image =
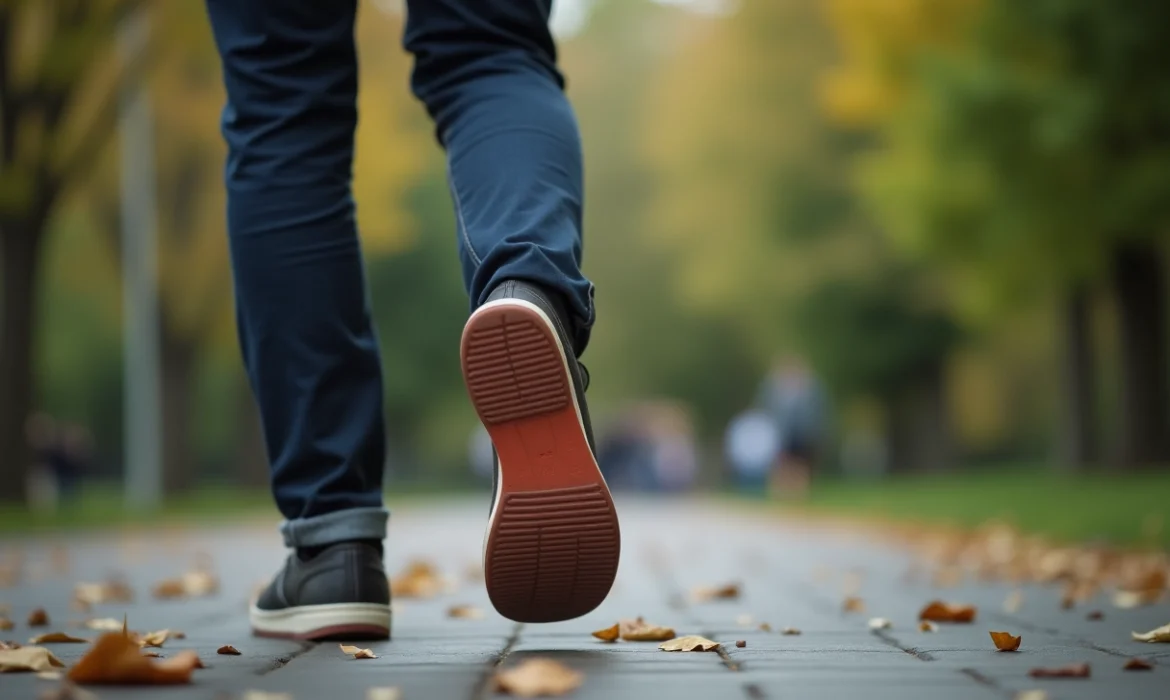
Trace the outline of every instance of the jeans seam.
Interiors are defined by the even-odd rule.
[[[475,268],[477,268],[482,265],[482,260],[475,251],[470,238],[464,217],[461,201],[452,171],[448,165],[447,175],[457,220],[457,226],[460,230],[460,234],[472,260]]]

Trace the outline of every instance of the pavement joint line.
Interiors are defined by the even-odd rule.
[[[290,653],[290,654],[278,657],[267,667],[257,671],[255,675],[264,676],[284,668],[293,660],[305,654],[318,646],[318,643],[301,641],[299,649]]]
[[[518,643],[525,625],[521,623],[516,623],[513,628],[505,643],[496,656],[484,669],[479,679],[473,688],[470,696],[471,700],[479,700],[493,695],[492,680],[495,672],[504,662]]]
[[[872,634],[888,645],[892,646],[922,661],[927,662],[934,661],[935,657],[928,651],[922,650],[915,647],[904,645],[895,638],[887,633],[883,630],[873,630]]]
[[[1004,687],[994,679],[973,668],[963,668],[958,672],[977,683],[993,690],[1010,700],[1016,697],[1016,693]]]

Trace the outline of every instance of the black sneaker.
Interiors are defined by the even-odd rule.
[[[390,637],[391,619],[389,587],[380,551],[371,545],[355,542],[345,542],[330,546],[308,560],[301,560],[295,552],[290,555],[284,567],[250,607],[250,619],[253,632],[257,636],[311,640],[333,638],[362,639],[384,639]]]
[[[461,345],[462,369],[471,400],[490,435],[497,454],[497,478],[484,549],[485,580],[490,599],[501,615],[519,622],[551,622],[575,618],[590,612],[606,598],[617,572],[621,536],[614,503],[595,459],[592,431],[584,393],[586,381],[568,333],[568,315],[559,297],[523,281],[507,281],[496,288],[465,324]]]

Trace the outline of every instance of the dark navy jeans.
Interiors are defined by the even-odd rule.
[[[285,520],[282,530],[288,546],[315,546],[343,540],[385,537],[387,517],[381,497],[385,455],[381,374],[350,190],[354,141],[358,60],[353,39],[357,0],[206,0],[229,96],[221,125],[230,150],[226,170],[229,234],[240,342],[245,365],[260,408],[275,498]],[[502,279],[528,279],[563,294],[575,319],[577,351],[583,350],[593,318],[593,287],[581,274],[582,161],[575,117],[565,97],[548,24],[551,0],[410,0],[403,44],[416,58],[410,86],[435,122],[438,139],[445,148],[464,280],[474,309]],[[398,298],[383,303],[426,304],[424,299]]]

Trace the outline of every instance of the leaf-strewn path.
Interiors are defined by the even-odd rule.
[[[1170,623],[1170,603],[1125,610],[1110,606],[1107,596],[1067,611],[1061,608],[1059,589],[1026,586],[1017,613],[1003,611],[1011,587],[972,580],[946,590],[907,580],[908,554],[866,539],[865,533],[834,533],[736,513],[732,508],[699,501],[619,501],[624,545],[618,583],[604,606],[582,619],[552,625],[517,625],[498,616],[467,569],[478,561],[487,503],[474,500],[401,508],[392,515],[388,550],[391,574],[418,558],[427,558],[454,581],[450,589],[431,598],[397,600],[392,642],[365,643],[379,658],[359,661],[341,653],[336,644],[303,644],[251,638],[245,608],[255,586],[276,569],[284,555],[273,523],[252,523],[176,531],[0,539],[0,557],[22,551],[24,580],[0,593],[16,628],[0,632],[0,639],[24,643],[36,633],[61,630],[91,639],[100,633],[71,625],[88,617],[128,617],[130,628],[142,632],[167,628],[185,631],[187,638],[166,641],[161,654],[194,648],[209,668],[195,672],[192,686],[90,689],[100,698],[234,698],[248,690],[281,691],[301,700],[362,700],[370,687],[399,687],[403,700],[494,697],[493,672],[533,656],[549,656],[585,674],[577,698],[836,698],[952,700],[1008,699],[1025,690],[1044,689],[1050,698],[1161,698],[1170,683],[1170,645],[1134,643],[1129,634]],[[718,653],[666,653],[653,642],[604,644],[589,633],[641,614],[648,621],[722,642]],[[222,585],[215,596],[158,602],[149,594],[155,582],[185,573],[209,554]],[[70,609],[74,583],[124,574],[136,594],[134,602],[98,604],[87,614]],[[934,634],[919,631],[917,614],[926,602],[936,598],[979,606],[974,624],[941,626]],[[0,699],[33,699],[56,684],[29,674],[0,674]],[[1091,679],[1030,679],[1029,668],[1088,662]],[[740,598],[694,603],[689,593],[695,586],[742,582]],[[1023,636],[1020,652],[997,654],[988,634],[992,629]],[[65,663],[81,657],[88,645],[48,644]],[[48,627],[29,629],[25,619],[35,607],[45,607],[52,621]],[[481,619],[449,618],[448,609],[463,603],[483,610]],[[1136,655],[1154,662],[1153,671],[1122,671],[1125,661]],[[865,612],[842,611],[847,586],[864,601]],[[891,628],[870,630],[870,617],[889,618]],[[216,655],[223,644],[238,648],[240,656]],[[1103,610],[1103,620],[1086,619],[1091,609]],[[781,635],[783,627],[799,628],[800,635]]]

